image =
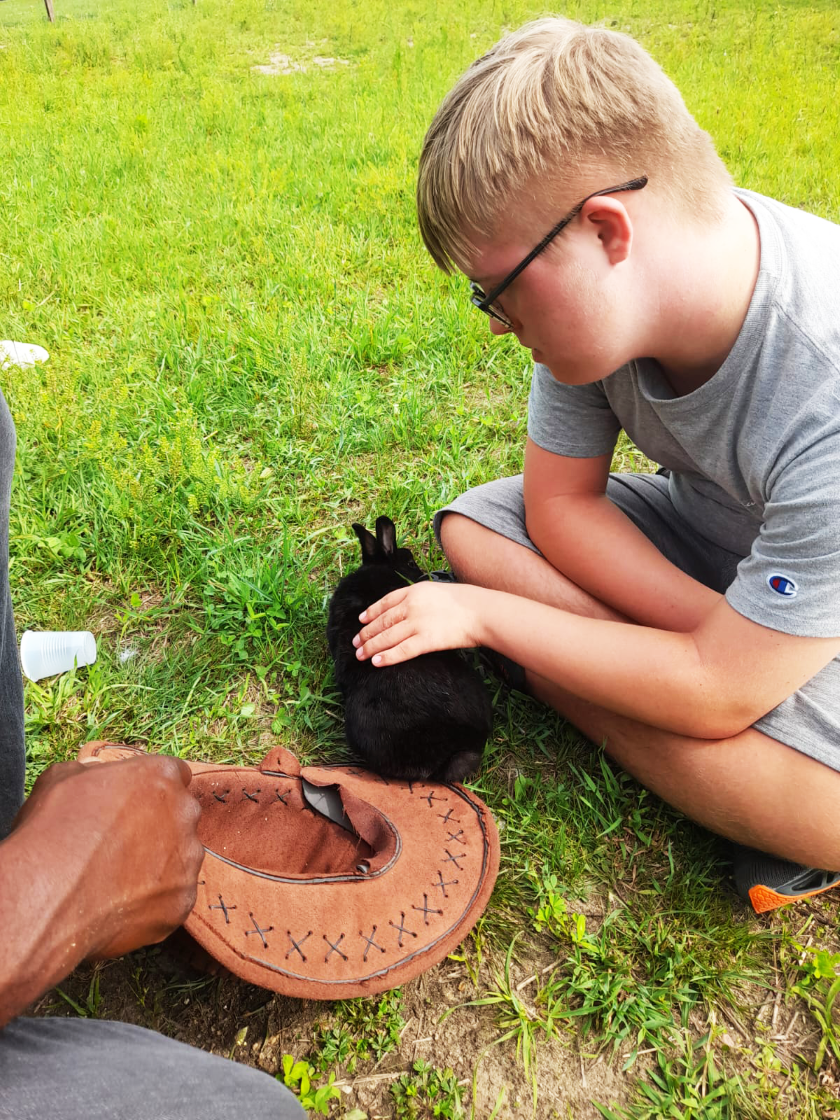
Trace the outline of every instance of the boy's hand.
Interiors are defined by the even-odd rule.
[[[376,667],[393,665],[430,652],[448,649],[468,648],[483,644],[482,606],[494,592],[474,586],[421,582],[393,592],[379,600],[360,615],[364,627],[353,640],[359,660],[371,659]]]

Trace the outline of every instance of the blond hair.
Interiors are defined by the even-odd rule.
[[[503,39],[471,65],[439,107],[425,138],[419,166],[417,205],[421,235],[436,264],[446,272],[465,265],[475,248],[475,236],[490,238],[518,195],[546,180],[552,190],[573,180],[581,195],[612,184],[594,180],[602,171],[617,182],[644,174],[650,177],[647,193],[657,193],[667,205],[694,218],[716,220],[723,213],[723,200],[731,179],[710,138],[691,117],[678,90],[645,50],[627,35],[561,18],[545,18],[529,23]]]

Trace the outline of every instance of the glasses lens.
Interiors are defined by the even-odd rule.
[[[508,328],[512,328],[512,323],[507,317],[502,309],[496,305],[491,304],[486,309],[488,314]]]
[[[478,307],[486,300],[486,295],[481,287],[477,283],[470,281],[471,302]]]
[[[500,322],[509,329],[512,325],[510,321],[506,316],[502,308],[495,304],[486,305],[486,295],[481,287],[472,281],[470,285],[471,295],[471,302],[481,311]]]

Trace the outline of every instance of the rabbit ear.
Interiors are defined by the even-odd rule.
[[[396,533],[395,526],[392,520],[385,516],[377,518],[376,525],[377,540],[387,558],[394,558],[396,551]]]
[[[373,561],[377,558],[379,547],[377,540],[365,527],[357,523],[353,523],[352,527],[356,534],[361,546],[362,552],[363,562],[369,562]]]

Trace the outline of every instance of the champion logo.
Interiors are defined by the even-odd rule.
[[[795,581],[781,574],[771,574],[767,580],[768,586],[775,592],[781,596],[788,598],[792,598],[796,596],[798,591],[798,587]]]

